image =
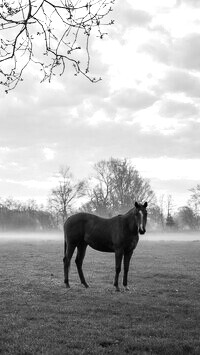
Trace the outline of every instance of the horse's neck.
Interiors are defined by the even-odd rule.
[[[135,233],[137,233],[138,229],[135,216],[136,210],[137,209],[133,208],[132,209],[128,211],[125,215],[125,218],[127,222],[130,232]]]

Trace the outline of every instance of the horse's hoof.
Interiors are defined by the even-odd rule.
[[[89,288],[89,285],[85,283],[85,284],[82,285],[86,288]]]
[[[69,284],[66,283],[65,285],[67,289],[70,288]]]
[[[116,292],[120,292],[120,288],[118,287],[116,287],[115,290]]]
[[[127,286],[125,286],[124,289],[126,291],[130,291],[130,288]]]

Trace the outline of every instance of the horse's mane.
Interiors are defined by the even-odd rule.
[[[124,214],[124,216],[127,216],[133,213],[134,215],[136,211],[136,207],[135,206],[133,207]]]

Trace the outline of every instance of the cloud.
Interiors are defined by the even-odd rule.
[[[78,127],[68,127],[67,131],[66,140],[61,142],[58,146],[57,154],[59,162],[66,161],[73,161],[73,167],[76,167],[76,170],[87,171],[86,167],[83,167],[86,161],[96,161],[105,158],[105,151],[107,157],[113,156],[118,157],[148,157],[160,157],[164,156],[180,158],[200,158],[200,142],[199,138],[200,130],[200,125],[196,122],[191,122],[177,130],[174,134],[168,135],[163,135],[156,129],[150,132],[146,132],[142,131],[139,123],[132,123],[120,121],[121,122],[105,122],[95,126],[82,124]],[[69,148],[72,144],[74,148],[72,152]]]
[[[174,62],[175,65],[184,68],[195,70],[199,70],[200,68],[200,63],[199,59],[200,55],[200,34],[198,33],[193,33],[183,38],[176,40],[174,44],[174,50],[172,53],[172,63]]]
[[[197,116],[199,113],[199,109],[194,104],[190,103],[182,102],[180,101],[170,100],[169,99],[162,102],[161,108],[159,112],[162,116],[167,117],[171,117],[183,119],[192,118],[197,117]]]
[[[171,62],[170,42],[169,38],[168,41],[163,41],[156,39],[152,38],[151,41],[140,46],[139,51],[142,52],[147,53],[152,56],[155,60],[169,65]]]
[[[1,109],[0,138],[0,146],[5,147],[30,147],[34,144],[45,146],[49,144],[53,144],[65,138],[66,123],[75,125],[79,121],[86,120],[91,110],[91,114],[104,104],[104,100],[108,96],[109,90],[106,81],[94,84],[81,76],[73,77],[69,72],[58,81],[54,79],[50,84],[46,83],[41,84],[33,82],[31,94],[26,95],[26,85],[18,87],[7,95],[2,95],[0,99]],[[30,81],[33,79],[30,76]]]
[[[128,1],[124,0],[123,2],[117,2],[115,6],[114,7],[112,15],[112,19],[114,19],[115,23],[110,29],[109,27],[109,37],[111,37],[118,40],[122,43],[123,43],[126,31],[128,31],[132,29],[137,27],[142,28],[146,28],[151,23],[152,17],[150,13],[144,10],[134,8]]]
[[[177,93],[183,93],[187,96],[193,98],[197,98],[199,97],[200,85],[200,80],[198,76],[191,74],[188,72],[183,70],[175,69],[169,69],[164,76],[160,81],[155,89],[159,92],[166,93],[166,92]]]
[[[181,179],[197,181],[198,177],[194,178],[196,170],[196,168],[200,163],[200,159],[182,159],[171,157],[170,158],[166,156],[160,156],[162,157],[150,158],[133,158],[132,163],[137,166],[144,176],[147,177],[156,179],[157,178],[164,181],[165,180],[167,181],[171,179],[177,180],[181,180]],[[161,167],[157,170],[157,166]],[[189,167],[186,169],[185,167]]]
[[[53,149],[46,147],[44,149],[43,147],[43,152],[46,159],[49,160],[53,160],[55,156],[55,151]]]
[[[63,98],[61,106],[58,96],[67,90],[75,93],[75,87],[67,89],[68,83],[62,83],[63,87],[57,90],[52,87],[49,104],[47,99],[51,89],[45,90],[41,87],[37,94],[37,100],[30,98],[32,104],[24,102],[24,107],[16,95],[12,94],[9,103],[6,95],[3,107],[4,114],[1,120],[1,126],[0,137],[2,146],[9,147],[11,151],[4,160],[16,163],[22,168],[20,175],[15,166],[12,170],[15,176],[28,179],[29,168],[34,176],[45,176],[63,164],[72,165],[76,173],[84,172],[85,176],[89,166],[89,162],[112,156],[126,157],[137,156],[151,156],[173,155],[181,157],[185,156],[199,156],[200,148],[199,137],[194,134],[200,131],[197,123],[194,132],[191,123],[185,121],[187,117],[196,117],[199,108],[193,103],[182,102],[172,99],[161,99],[160,114],[166,117],[184,118],[186,130],[177,130],[174,135],[167,136],[162,134],[158,127],[150,132],[143,132],[139,119],[137,124],[131,121],[140,111],[147,109],[146,114],[151,121],[151,115],[147,110],[157,102],[158,98],[168,92],[173,93],[185,92],[188,96],[192,94],[198,96],[200,84],[196,76],[188,74],[184,71],[176,71],[170,70],[159,83],[156,95],[148,91],[132,88],[120,90],[109,94],[109,88],[100,83],[103,87],[92,85],[93,91],[90,95],[90,83],[88,84],[89,90],[88,96],[86,83],[82,84],[85,89],[81,90],[77,87],[76,104],[72,105]],[[95,125],[92,125],[93,119],[98,111],[99,118]],[[51,159],[47,159],[48,152],[53,152]],[[68,100],[74,100],[73,94]],[[51,100],[55,100],[55,104],[51,105]]]
[[[121,5],[120,9],[118,9],[117,17],[117,21],[119,20],[121,26],[122,26],[127,29],[131,27],[129,26],[146,26],[150,23],[152,19],[151,15],[148,12],[141,10],[136,9],[132,8],[126,1],[126,4],[125,5],[123,1],[123,5]]]
[[[178,6],[179,6],[183,4],[185,4],[191,7],[191,6],[196,7],[200,7],[200,5],[199,0],[178,0],[176,1],[177,5]]]
[[[133,89],[127,89],[119,92],[117,92],[112,96],[111,101],[113,105],[118,107],[119,108],[124,108],[128,109],[132,111],[136,111],[147,108],[148,107],[152,105],[157,99],[157,97],[151,93],[144,91]]]
[[[200,70],[200,63],[199,59],[200,53],[200,37],[199,33],[191,33],[187,35],[182,38],[172,38],[164,33],[158,38],[152,38],[151,42],[146,43],[141,45],[140,49],[141,53],[142,51],[151,55],[154,59],[167,65],[171,65],[175,68],[180,68],[194,70]]]

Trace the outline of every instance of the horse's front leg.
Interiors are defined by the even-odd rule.
[[[126,290],[128,291],[129,289],[127,285],[128,278],[128,274],[129,268],[131,257],[133,253],[133,250],[131,250],[129,251],[124,253],[124,272],[123,281],[123,285],[125,289]]]
[[[120,249],[115,251],[115,273],[114,286],[116,287],[116,291],[120,291],[118,284],[119,276],[119,275],[121,271],[121,265],[123,254],[123,250]]]

